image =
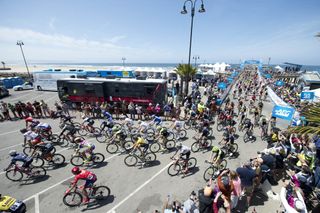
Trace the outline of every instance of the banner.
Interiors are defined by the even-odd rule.
[[[272,116],[286,120],[287,120],[291,121],[295,111],[295,109],[290,107],[286,107],[277,105],[275,106],[274,107],[272,112]]]
[[[232,77],[228,77],[227,79],[229,84],[232,83],[233,79]]]
[[[227,86],[226,83],[222,82],[218,83],[218,88],[224,90],[225,90]]]
[[[271,99],[275,105],[287,106],[289,105],[285,102],[278,96],[277,95],[268,85],[267,88],[268,94]]]
[[[301,100],[313,100],[315,96],[315,93],[313,92],[302,92],[301,95]]]

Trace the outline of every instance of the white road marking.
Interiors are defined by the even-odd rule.
[[[173,163],[171,162],[163,168],[154,175],[144,183],[141,185],[135,190],[126,197],[111,209],[106,213],[114,213],[116,209],[120,206],[135,194],[139,191],[145,186],[149,183],[159,175]]]
[[[73,175],[69,177],[49,187],[48,187],[45,189],[33,195],[32,195],[24,200],[23,202],[26,202],[36,197],[37,196],[46,192],[68,180],[74,177]],[[114,154],[116,155],[113,155],[106,159],[105,161],[109,160],[115,157],[116,156],[118,156],[118,154]]]
[[[13,133],[18,132],[20,130],[16,130],[12,131],[3,133],[0,133],[0,136]]]
[[[35,199],[35,213],[40,213],[40,208],[39,199],[39,195],[38,195],[34,197]]]

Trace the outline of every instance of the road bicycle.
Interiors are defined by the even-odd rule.
[[[46,170],[42,167],[35,167],[23,168],[20,166],[16,164],[15,164],[6,170],[6,176],[9,180],[14,181],[19,181],[25,176],[23,175],[27,175],[28,178],[41,178],[45,176],[46,174]]]
[[[80,191],[78,186],[75,186],[73,190],[71,191],[68,189],[63,197],[63,202],[66,206],[73,207],[79,206],[82,204],[84,197]],[[110,195],[110,193],[111,191],[109,187],[105,186],[97,186],[95,185],[90,188],[88,188],[88,198],[90,199],[99,200],[103,200],[107,199]]]
[[[156,155],[154,153],[150,152],[145,154],[145,156],[144,156],[141,154],[137,154],[136,150],[132,150],[129,154],[129,155],[125,157],[124,162],[127,166],[132,167],[136,165],[137,165],[138,162],[142,163],[142,165],[149,164],[151,162],[156,160]]]
[[[251,141],[252,142],[256,141],[256,138],[253,134],[252,130],[247,130],[244,135],[243,137],[243,141],[246,143]]]
[[[81,166],[86,162],[84,161],[95,163],[100,163],[104,162],[105,158],[103,154],[101,153],[91,153],[91,157],[90,159],[86,158],[83,157],[79,151],[79,149],[75,149],[75,151],[70,160],[71,164],[75,166]]]
[[[168,168],[167,173],[171,176],[175,176],[182,172],[185,175],[191,170],[195,168],[197,163],[197,162],[196,158],[192,157],[187,160],[187,159],[180,158],[182,157],[176,159],[172,157],[170,158],[174,161],[172,163]],[[186,169],[187,166],[187,171]]]
[[[201,150],[207,150],[211,148],[212,144],[212,140],[207,138],[197,139],[195,137],[193,138],[196,139],[196,143],[195,141],[191,146],[191,151],[193,152],[197,152]]]
[[[32,165],[35,167],[41,167],[43,166],[45,161],[46,161],[50,164],[51,163],[56,166],[60,166],[64,164],[65,162],[65,157],[61,154],[57,153],[51,154],[53,153],[48,154],[45,156],[37,151],[32,157],[33,157]],[[50,157],[48,156],[51,155]],[[51,156],[51,160],[50,158]]]
[[[90,127],[87,125],[82,124],[80,127],[80,129],[78,131],[79,135],[82,136],[88,136],[86,135],[91,134],[95,136],[102,134],[101,133],[101,129],[97,127],[93,127],[93,126]]]
[[[106,151],[111,154],[115,154],[119,149],[119,148],[123,148],[127,152],[131,150],[134,144],[132,141],[127,141],[115,139],[111,141],[110,141],[106,147]]]
[[[31,156],[31,155],[34,151],[34,149],[35,145],[32,145],[30,142],[27,147],[26,145],[23,149],[23,153],[29,156]],[[56,148],[54,146],[53,149],[51,153],[54,154],[56,152]]]
[[[210,164],[210,165],[204,172],[203,177],[205,181],[209,181],[210,179],[214,179],[218,177],[220,173],[221,170],[225,169],[227,165],[227,161],[224,159],[218,164],[220,165],[213,164],[212,162],[206,161],[204,162]]]

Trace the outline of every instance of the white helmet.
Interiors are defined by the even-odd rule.
[[[16,150],[11,150],[9,153],[9,155],[13,157],[14,156],[17,154]]]

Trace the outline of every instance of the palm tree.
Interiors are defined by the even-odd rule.
[[[182,95],[183,87],[183,83],[185,84],[184,87],[184,95],[188,95],[189,84],[189,80],[190,82],[192,76],[196,74],[197,71],[196,68],[192,67],[192,65],[184,64],[179,64],[176,68],[176,73],[180,76],[181,80],[181,93]]]
[[[1,61],[3,62],[1,62],[3,66],[3,69],[5,69],[5,62]]]
[[[319,118],[320,112],[320,103],[318,103],[312,106],[307,106],[301,110],[301,115],[305,117],[308,122],[308,125],[306,126],[302,126],[290,128],[290,132],[292,132],[302,134],[306,133],[315,134],[320,134],[320,116]]]

